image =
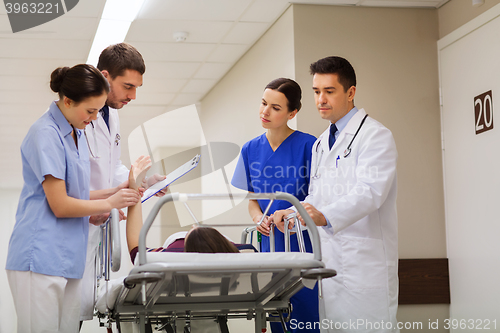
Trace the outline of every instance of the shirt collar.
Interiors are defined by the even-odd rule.
[[[108,105],[104,105],[103,108],[102,108],[98,111],[102,114],[109,115],[109,107]]]
[[[337,133],[340,133],[346,126],[351,119],[358,111],[357,107],[353,107],[349,112],[335,123],[335,124],[337,128]]]
[[[65,136],[69,135],[73,130],[73,128],[65,117],[60,110],[55,101],[53,101],[49,107],[49,112],[62,134]],[[76,132],[80,135],[80,133]]]

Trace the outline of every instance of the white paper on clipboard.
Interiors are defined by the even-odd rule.
[[[167,177],[163,180],[154,184],[145,191],[141,201],[143,203],[148,199],[153,196],[161,190],[169,185],[196,167],[198,164],[201,156],[198,154],[192,159],[181,166],[166,176]]]

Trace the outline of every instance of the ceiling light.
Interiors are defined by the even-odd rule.
[[[99,56],[103,49],[110,45],[122,42],[124,41],[132,22],[137,16],[145,0],[107,0],[88,56],[87,63],[96,66],[98,61]]]
[[[176,42],[183,42],[187,39],[188,35],[188,32],[180,31],[173,33],[173,37]]]

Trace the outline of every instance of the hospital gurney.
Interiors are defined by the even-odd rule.
[[[212,319],[218,322],[221,332],[228,332],[227,320],[231,318],[255,319],[255,332],[259,333],[266,329],[267,314],[277,314],[284,325],[283,314],[289,312],[289,299],[307,284],[311,287],[323,278],[332,277],[337,273],[333,270],[327,269],[321,259],[320,241],[316,227],[298,200],[290,194],[277,192],[273,194],[216,195],[188,194],[175,193],[164,196],[156,203],[142,227],[139,238],[139,249],[135,266],[125,278],[119,288],[117,297],[106,294],[107,309],[99,314],[103,326],[107,326],[114,321],[119,328],[122,322],[139,322],[141,332],[151,332],[151,324],[156,324],[158,330],[169,332],[190,331],[190,323],[202,319]],[[230,199],[234,197],[248,199],[270,199],[266,212],[274,200],[285,200],[294,205],[304,218],[313,246],[313,253],[297,252],[243,253],[186,253],[146,252],[146,236],[162,205],[170,201],[211,200]],[[109,269],[116,271],[120,264],[118,241],[113,239],[113,228],[117,229],[118,223],[110,221],[104,233],[105,275],[109,281]],[[185,323],[182,329],[176,328],[179,319]],[[318,289],[321,296],[321,283]],[[301,223],[295,223],[298,228]]]

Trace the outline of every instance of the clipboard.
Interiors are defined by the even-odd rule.
[[[198,153],[196,156],[172,172],[167,175],[165,179],[156,183],[147,189],[144,193],[142,198],[141,203],[143,203],[148,199],[153,196],[157,193],[164,188],[168,186],[181,177],[196,167],[198,164],[201,156]]]

